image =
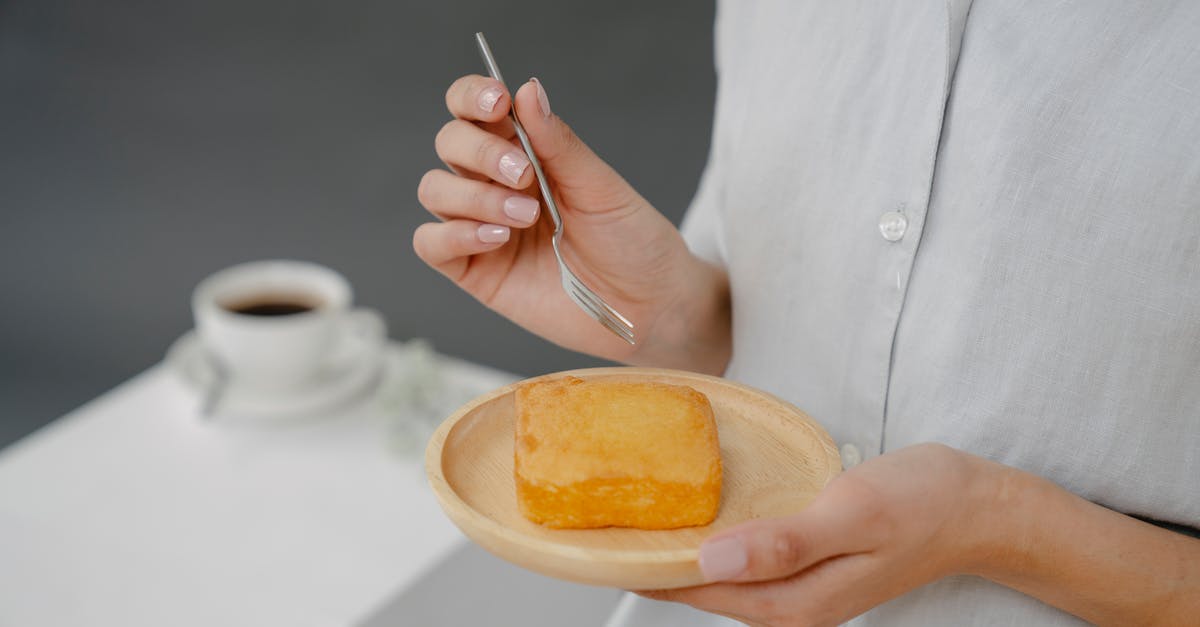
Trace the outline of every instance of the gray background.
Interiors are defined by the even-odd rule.
[[[711,3],[679,0],[460,2],[217,0],[198,2],[134,0],[0,0],[0,447],[157,362],[170,342],[191,326],[188,296],[194,283],[221,267],[257,258],[302,258],[330,265],[352,279],[359,303],[380,309],[388,318],[392,338],[429,337],[441,351],[525,375],[597,364],[595,360],[553,347],[488,311],[423,265],[411,251],[411,231],[428,216],[414,198],[423,171],[438,166],[432,138],[446,119],[443,91],[456,76],[481,71],[471,34],[484,29],[510,81],[536,74],[545,83],[555,111],[676,223],[692,195],[707,152],[714,92]]]

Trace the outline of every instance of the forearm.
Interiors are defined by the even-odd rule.
[[[675,296],[649,328],[641,344],[628,360],[630,364],[683,369],[717,375],[723,373],[730,358],[732,348],[730,291],[728,277],[725,271],[690,255],[689,262],[681,274],[678,291]]]
[[[989,514],[978,523],[989,527],[987,543],[973,572],[1100,625],[1193,625],[1200,615],[1200,540],[1159,528],[1086,501],[1041,478],[1003,466],[994,470],[997,483]]]

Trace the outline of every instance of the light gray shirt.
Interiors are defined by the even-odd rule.
[[[735,0],[719,4],[717,27],[718,104],[710,160],[684,229],[695,251],[728,269],[732,284],[734,354],[726,375],[791,400],[829,428],[848,464],[914,443],[936,441],[1047,477],[1071,492],[1121,512],[1200,528],[1200,2],[1085,0],[1057,2],[906,0],[902,2],[859,1]],[[1074,625],[1081,621],[1024,595],[971,576],[939,581],[866,613],[855,625]],[[663,608],[628,601],[622,624],[639,625],[637,605],[652,613]]]

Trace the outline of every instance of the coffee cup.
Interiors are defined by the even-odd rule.
[[[385,336],[385,325],[381,316],[373,310],[352,308],[353,294],[349,282],[334,270],[314,263],[288,260],[268,260],[244,263],[221,270],[200,282],[193,292],[192,307],[199,340],[216,364],[233,380],[250,386],[272,390],[283,390],[310,383],[324,374],[348,367],[355,356],[355,347],[370,343],[381,344]]]

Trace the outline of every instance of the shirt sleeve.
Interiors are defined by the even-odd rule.
[[[714,150],[710,149],[710,155],[701,177],[698,189],[682,221],[681,230],[690,250],[699,257],[720,267],[725,267],[725,258],[721,236],[722,226],[722,218],[720,209],[722,205],[722,187],[720,167],[714,158]]]
[[[726,40],[730,37],[726,32],[730,27],[723,18],[722,3],[718,3],[714,32],[714,58],[717,76],[717,98],[709,154],[696,192],[682,221],[681,231],[691,251],[701,258],[722,268],[726,267],[726,258],[723,239],[724,192],[725,184],[724,158],[725,148],[721,98],[723,55],[727,49]]]

